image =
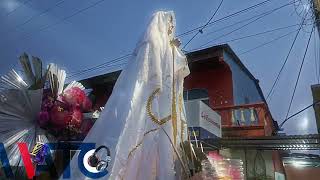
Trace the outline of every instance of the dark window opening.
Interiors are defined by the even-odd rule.
[[[207,89],[197,88],[195,89],[185,90],[183,94],[185,102],[186,101],[190,100],[194,100],[198,99],[202,101],[204,103],[209,106],[209,98],[208,91]]]

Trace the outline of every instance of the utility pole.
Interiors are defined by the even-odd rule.
[[[319,22],[320,16],[320,0],[312,0],[313,2],[313,11],[315,19],[316,25],[318,32],[319,34],[320,20]]]
[[[310,2],[314,4],[312,4],[313,9],[315,25],[317,29],[318,33],[318,37],[320,37],[320,4],[320,0],[313,0]],[[312,85],[311,88],[313,97],[313,101],[316,102],[320,100],[320,84],[314,84],[316,85]],[[314,108],[315,116],[317,124],[317,128],[319,134],[320,132],[320,105],[318,104],[316,104],[312,107]]]

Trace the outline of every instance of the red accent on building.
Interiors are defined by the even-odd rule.
[[[221,45],[188,54],[188,60],[191,73],[185,80],[184,86],[186,90],[197,89],[204,89],[208,90],[209,102],[210,107],[221,115],[222,125],[223,127],[222,132],[224,137],[227,136],[270,136],[275,129],[272,117],[268,107],[265,101],[254,103],[235,105],[234,89],[233,84],[234,79],[233,78],[231,68],[225,60],[224,57],[224,52],[229,53],[235,60],[237,65],[241,66],[248,77],[252,78],[252,83],[256,85],[262,100],[264,98],[260,88],[253,76],[244,66],[228,45]],[[258,115],[258,124],[254,125],[240,125],[234,126],[232,122],[232,114],[234,110],[243,110],[247,110],[254,109]]]
[[[187,55],[190,71],[190,75],[186,77],[184,87],[186,91],[194,89],[205,89],[209,99],[209,106],[215,111],[220,114],[222,123],[222,137],[247,137],[270,136],[278,129],[277,124],[273,119],[257,80],[242,63],[240,60],[228,45],[220,45],[209,48],[189,53]],[[95,109],[104,106],[111,93],[116,80],[121,71],[114,72],[86,79],[81,81],[84,86],[93,90],[91,94],[94,98],[93,100]],[[282,161],[279,156],[278,152],[274,152],[272,157],[274,170],[283,173]],[[240,121],[236,120],[235,114],[240,114]]]
[[[186,77],[184,86],[186,90],[201,88],[208,90],[209,102],[209,106],[221,115],[222,123],[222,132],[224,137],[229,136],[270,136],[276,129],[277,124],[273,120],[270,112],[258,83],[258,82],[243,64],[228,45],[221,45],[206,49],[189,53],[187,55],[190,71],[190,76]],[[230,66],[225,59],[225,53],[228,53],[233,59],[235,65],[239,67],[246,76],[250,79],[249,83],[253,83],[260,95],[261,102],[250,103],[235,105],[234,89],[233,84],[238,79],[233,79],[233,73]],[[115,82],[121,71],[114,72],[98,76],[83,80],[81,82],[84,86],[93,90],[91,94],[94,98],[93,99],[94,109],[99,109],[99,107],[103,107],[111,94]],[[241,124],[233,126],[232,117],[235,110],[253,110],[257,112],[258,120],[257,124],[251,125],[247,125]],[[243,86],[247,86],[244,83]]]

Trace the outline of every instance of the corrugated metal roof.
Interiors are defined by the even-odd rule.
[[[307,135],[296,135],[274,136],[252,137],[228,137],[217,139],[208,139],[203,141],[204,145],[208,148],[217,147],[215,148],[222,149],[226,148],[245,149],[243,148],[250,149],[273,150],[315,150],[320,149],[320,134],[309,134]]]

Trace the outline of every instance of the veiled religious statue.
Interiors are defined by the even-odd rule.
[[[183,80],[189,74],[189,70],[186,58],[178,47],[180,43],[174,38],[175,28],[175,18],[173,12],[164,12],[160,11],[155,13],[152,17],[147,29],[135,48],[133,56],[121,73],[114,87],[113,92],[108,101],[100,117],[96,122],[83,142],[96,143],[97,147],[103,145],[109,147],[111,154],[111,160],[108,167],[108,174],[100,179],[152,180],[150,179],[164,180],[183,179],[189,175],[189,171],[185,159],[183,147],[181,143],[187,140],[187,129],[183,99]],[[85,179],[85,176],[79,171],[77,158],[75,155],[71,162],[72,179]]]

